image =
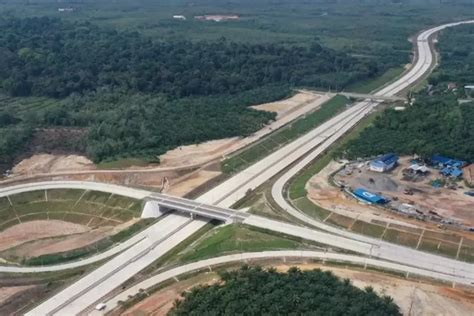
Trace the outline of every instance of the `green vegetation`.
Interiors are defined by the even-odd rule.
[[[314,203],[305,196],[303,197],[299,197],[298,199],[294,200],[293,199],[293,204],[299,209],[301,210],[308,215],[313,218],[316,218],[322,221],[323,220],[327,218],[331,213],[331,212],[327,210],[322,208]]]
[[[351,159],[376,155],[389,152],[396,152],[400,154],[418,154],[425,157],[438,153],[452,157],[469,161],[474,160],[474,111],[474,107],[468,103],[459,105],[455,96],[435,97],[431,96],[419,95],[415,104],[404,111],[387,110],[376,120],[372,126],[363,131],[359,138],[348,143],[343,155]]]
[[[176,301],[174,308],[170,311],[170,315],[201,315],[205,314],[234,315],[255,315],[353,315],[401,315],[398,306],[394,304],[392,298],[387,296],[379,297],[370,286],[362,290],[352,285],[348,279],[341,280],[329,271],[324,272],[320,270],[302,271],[295,267],[290,268],[287,273],[279,273],[273,268],[264,271],[261,267],[252,267],[244,266],[240,270],[221,273],[222,282],[197,287],[188,292],[183,293],[184,299]]]
[[[360,137],[348,143],[340,154],[351,159],[376,155],[388,152],[395,152],[399,154],[417,154],[427,158],[435,153],[470,161],[474,161],[474,108],[471,104],[458,104],[458,98],[467,98],[463,85],[474,82],[474,57],[472,53],[474,46],[474,25],[457,27],[443,32],[440,37],[441,65],[428,80],[432,86],[429,91],[422,91],[416,95],[416,103],[403,111],[396,111],[392,109],[388,109],[376,120],[372,126],[363,131]],[[449,82],[457,85],[458,89],[448,88]]]
[[[4,48],[0,68],[10,71],[1,73],[2,89],[11,96],[44,96],[56,98],[66,97],[72,94],[112,87],[117,87],[131,93],[161,93],[174,97],[203,96],[227,93],[232,94],[271,84],[284,84],[321,87],[343,87],[352,82],[372,76],[378,72],[378,62],[374,60],[361,60],[323,47],[316,42],[311,43],[309,47],[287,46],[275,44],[245,45],[229,42],[224,39],[218,42],[162,41],[152,41],[134,32],[121,32],[106,30],[87,22],[70,23],[63,20],[44,17],[30,19],[6,18],[0,19],[0,26],[3,31],[0,37],[0,46]],[[65,113],[50,113],[51,123],[75,123],[81,117],[65,118]]]
[[[222,169],[225,173],[234,173],[246,167],[268,155],[276,149],[294,140],[325,122],[343,109],[349,101],[343,96],[338,95],[333,98],[321,106],[321,108],[311,113],[283,128],[270,134],[269,136],[229,158],[224,160],[221,165]]]
[[[348,91],[362,93],[369,93],[375,90],[380,88],[386,84],[400,76],[404,71],[404,67],[398,67],[396,68],[392,68],[388,70],[382,75],[374,79],[358,82],[347,87],[346,90]]]
[[[115,226],[139,217],[142,209],[142,201],[127,197],[96,191],[87,191],[76,189],[55,189],[51,190],[44,190],[32,191],[9,196],[12,207],[7,198],[0,198],[0,231],[17,224],[35,220],[60,220],[72,222],[94,228],[101,226]],[[82,258],[95,252],[103,251],[114,244],[124,241],[154,223],[156,219],[141,219],[113,235],[104,238],[92,244],[60,253],[47,254],[36,257],[17,257],[16,248],[21,248],[25,243],[3,251],[0,256],[11,262],[16,262],[26,265],[50,265]],[[64,236],[52,237],[61,241]]]
[[[181,259],[183,261],[195,261],[227,253],[238,252],[253,252],[266,250],[295,249],[302,245],[299,241],[275,235],[270,232],[262,231],[243,225],[228,225],[214,229],[210,232],[195,245],[193,245],[191,250],[184,253]]]
[[[32,135],[31,129],[57,127],[82,129],[77,141],[61,145],[71,150],[84,152],[96,162],[121,158],[145,158],[151,161],[169,149],[182,145],[213,139],[250,134],[274,118],[274,114],[246,108],[248,105],[278,99],[288,95],[290,86],[307,86],[325,88],[342,88],[350,83],[378,75],[378,61],[357,58],[322,46],[316,40],[307,46],[270,43],[248,45],[224,40],[195,42],[179,40],[154,41],[135,32],[110,30],[87,22],[71,22],[55,18],[27,18],[3,17],[0,22],[3,31],[0,35],[0,70],[0,90],[14,99],[3,101],[15,108],[18,103],[14,97],[49,97],[58,101],[30,99],[37,111],[21,115],[8,106],[0,112],[0,127],[5,135],[5,143],[0,143],[0,159],[5,163],[17,154],[22,142],[26,143]],[[26,136],[15,139],[10,137],[11,129]]]
[[[0,95],[0,169],[7,169],[14,158],[26,156],[36,151],[85,153],[96,162],[113,163],[112,168],[127,165],[130,160],[141,163],[158,162],[157,155],[177,146],[224,137],[249,135],[273,118],[274,114],[252,111],[246,105],[272,101],[287,96],[294,85],[335,89],[367,89],[391,78],[400,67],[408,62],[411,49],[408,37],[425,27],[469,16],[472,6],[449,3],[424,6],[407,3],[400,5],[379,3],[375,6],[356,3],[316,3],[299,0],[275,3],[269,0],[226,2],[194,1],[192,6],[182,1],[125,1],[86,0],[73,4],[74,12],[58,13],[58,2],[51,0],[33,2],[0,2],[2,33],[0,37],[0,89],[6,95]],[[240,15],[240,20],[216,23],[195,20],[193,16],[220,12]],[[186,15],[187,21],[177,21],[171,17],[178,13]]]

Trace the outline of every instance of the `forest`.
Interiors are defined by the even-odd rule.
[[[100,28],[89,22],[70,23],[56,18],[43,17],[39,18],[0,18],[0,48],[0,77],[2,90],[12,96],[45,96],[61,98],[77,93],[109,87],[119,87],[130,92],[163,93],[175,97],[183,97],[197,95],[232,94],[268,84],[281,83],[292,85],[339,89],[352,82],[380,74],[379,63],[370,59],[358,60],[344,53],[325,48],[315,41],[307,47],[295,46],[289,47],[273,43],[250,45],[228,41],[224,38],[214,42],[166,41],[153,41],[134,32],[121,32]]]
[[[391,152],[408,155],[417,154],[423,157],[429,157],[434,154],[440,154],[468,161],[474,161],[474,107],[470,104],[459,105],[455,96],[437,97],[423,96],[419,95],[416,104],[403,111],[387,110],[374,121],[373,125],[364,130],[358,138],[350,142],[344,150],[347,157],[353,159],[360,157],[369,157],[384,153]]]
[[[42,128],[82,128],[86,131],[82,140],[74,145],[74,150],[85,153],[96,162],[127,157],[137,157],[157,161],[157,156],[177,146],[232,136],[247,136],[275,118],[274,114],[251,110],[248,105],[272,101],[288,96],[292,87],[342,88],[351,83],[381,74],[388,66],[371,59],[354,57],[322,46],[316,40],[306,45],[284,45],[276,43],[251,44],[231,41],[224,38],[211,41],[191,41],[175,39],[153,40],[135,31],[125,31],[102,27],[87,21],[67,21],[53,17],[20,18],[7,15],[0,18],[0,90],[6,99],[23,100],[33,97],[47,98],[56,101],[22,113],[6,103],[0,107],[0,133],[7,135],[21,131],[21,137],[14,139],[7,137],[0,143],[0,164],[9,161],[21,151],[35,130]]]
[[[416,154],[426,157],[436,154],[440,154],[468,161],[474,161],[474,109],[473,102],[459,104],[458,99],[468,98],[464,89],[464,85],[474,83],[474,26],[470,25],[448,29],[441,34],[439,47],[441,55],[440,67],[435,71],[429,79],[431,86],[415,95],[416,102],[404,111],[387,110],[375,120],[373,124],[362,132],[360,137],[348,143],[342,152],[338,152],[337,155],[343,155],[353,159],[360,157],[368,157],[389,152],[395,152],[399,154]],[[452,85],[448,89],[448,84]]]
[[[381,315],[401,315],[398,307],[391,298],[387,296],[379,297],[370,286],[362,290],[352,285],[349,279],[341,280],[329,271],[322,271],[318,269],[307,271],[302,271],[295,267],[290,268],[287,273],[277,272],[275,268],[263,269],[259,267],[244,266],[239,270],[221,273],[221,282],[196,287],[188,292],[183,293],[183,300],[177,300],[169,315],[299,315],[351,315],[356,316]]]

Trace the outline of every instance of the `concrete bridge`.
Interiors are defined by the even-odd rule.
[[[193,200],[171,196],[165,194],[153,193],[145,199],[146,203],[142,212],[142,218],[147,218],[158,217],[171,210],[175,210],[181,212],[190,213],[192,217],[194,216],[198,216],[206,218],[214,219],[228,223],[242,222],[251,215],[242,212],[227,208],[206,204]]]
[[[339,92],[338,94],[351,98],[362,99],[366,100],[367,99],[371,100],[372,101],[407,101],[407,98],[396,96],[383,96],[375,94],[364,94],[360,93],[344,92]]]

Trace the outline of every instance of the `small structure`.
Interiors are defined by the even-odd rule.
[[[183,15],[173,15],[173,19],[182,20],[186,20],[186,17]]]
[[[384,204],[389,202],[390,201],[382,196],[381,196],[368,191],[363,188],[358,188],[353,191],[354,196],[360,200],[361,200],[366,203],[375,204]]]
[[[441,168],[446,167],[458,168],[459,169],[465,166],[467,162],[459,160],[446,157],[439,155],[436,155],[432,156],[431,161],[432,164]]]
[[[409,166],[411,167],[407,168],[412,171],[414,173],[419,174],[423,174],[423,175],[429,172],[429,170],[427,166],[418,164],[419,163],[415,163]]]
[[[440,171],[444,176],[454,178],[459,178],[461,175],[462,177],[463,172],[462,170],[456,167],[447,166]]]
[[[75,9],[70,7],[65,7],[67,8],[58,8],[58,12],[71,12],[75,11]]]
[[[240,17],[237,15],[204,15],[202,16],[195,16],[194,18],[198,20],[211,21],[219,22],[224,21],[235,20],[239,20]]]
[[[399,157],[393,153],[389,153],[389,154],[384,155],[371,161],[369,165],[369,169],[372,171],[381,172],[385,172],[393,169],[396,165],[398,161]]]

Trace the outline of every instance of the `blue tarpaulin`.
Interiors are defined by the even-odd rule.
[[[382,196],[373,193],[366,190],[362,188],[358,188],[353,191],[354,195],[359,198],[367,202],[373,203],[376,204],[383,204],[387,202],[388,202],[388,200]]]

